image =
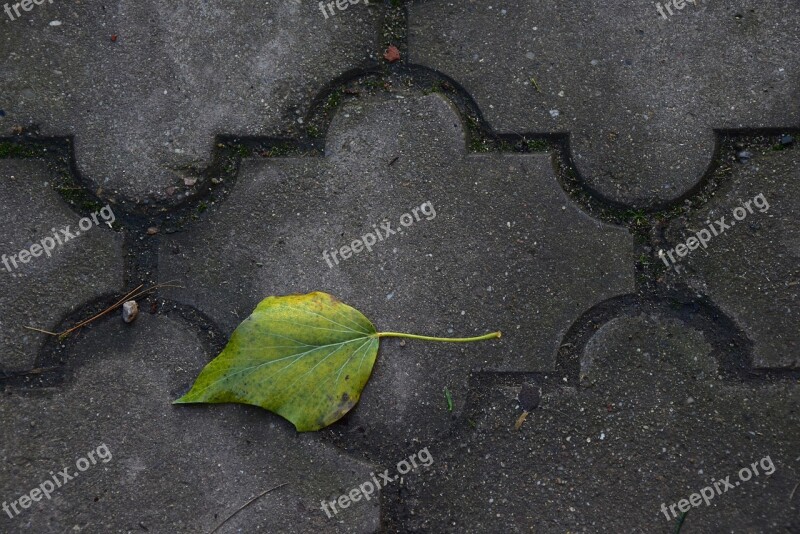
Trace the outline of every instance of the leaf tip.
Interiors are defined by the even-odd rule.
[[[173,401],[172,402],[173,405],[180,404],[186,404],[194,402],[192,401],[187,398],[189,394],[187,394]]]

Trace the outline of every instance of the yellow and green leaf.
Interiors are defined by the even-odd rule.
[[[174,403],[241,403],[259,406],[280,415],[293,423],[299,432],[320,430],[343,417],[357,402],[371,374],[377,355],[381,337],[402,337],[432,341],[467,342],[501,337],[499,332],[473,338],[438,338],[390,332],[378,333],[372,323],[358,311],[324,292],[315,293],[265,298],[250,316],[237,327],[224,350],[203,369],[189,392]]]

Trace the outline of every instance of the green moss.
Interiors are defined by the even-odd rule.
[[[501,140],[498,144],[498,148],[500,151],[509,152],[513,150],[513,145],[507,141],[505,140]]]
[[[85,213],[93,213],[103,208],[103,204],[92,198],[84,188],[65,185],[55,187],[55,189],[64,200],[72,206]]]
[[[198,209],[198,213],[202,213],[206,211],[208,208],[208,206],[205,201],[201,201],[199,204]]]
[[[36,148],[13,142],[9,142],[0,142],[0,159],[9,158],[29,158],[43,155],[43,150],[40,148]]]
[[[669,211],[664,212],[660,212],[656,217],[659,223],[664,223],[678,217],[684,213],[685,207],[682,205],[672,207]]]
[[[491,151],[492,147],[488,140],[481,130],[479,122],[477,118],[470,116],[466,116],[466,125],[468,133],[469,145],[470,150],[474,152],[487,152]]]
[[[222,172],[224,174],[230,176],[235,174],[237,170],[236,162],[232,158],[228,158],[224,160],[221,166]]]
[[[265,157],[282,157],[294,154],[296,152],[295,148],[292,144],[287,142],[283,142],[270,147],[265,150],[262,155]]]
[[[526,140],[526,146],[528,150],[533,152],[540,151],[544,151],[549,148],[549,144],[546,140],[540,139],[533,139],[531,140]]]
[[[392,0],[390,9],[386,11],[382,32],[382,44],[384,49],[392,44],[396,45],[403,41],[406,30],[404,11],[402,4],[399,0]]]
[[[491,146],[484,140],[480,138],[471,139],[469,147],[471,151],[476,152],[487,152],[491,151]]]
[[[325,109],[328,111],[335,109],[341,104],[343,94],[342,90],[338,89],[330,94],[325,105]]]
[[[316,138],[320,137],[320,133],[319,128],[313,125],[309,125],[307,128],[307,135],[311,138]]]
[[[251,157],[252,155],[252,149],[249,147],[245,145],[238,145],[235,147],[235,151],[238,156],[244,158]]]
[[[371,78],[364,81],[360,83],[365,87],[372,90],[379,90],[384,88],[386,82],[378,78]]]
[[[622,218],[627,221],[638,227],[645,226],[648,224],[647,216],[643,210],[627,210],[622,213]]]
[[[445,91],[443,85],[441,81],[434,81],[430,87],[422,92],[427,95],[432,94],[443,94]]]

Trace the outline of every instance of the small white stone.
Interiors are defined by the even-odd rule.
[[[556,109],[550,109],[549,112],[552,118],[556,118],[560,115],[560,111]]]
[[[128,301],[123,304],[123,318],[124,322],[129,323],[133,322],[136,318],[139,310],[138,305],[136,301]]]
[[[62,24],[62,22],[58,20],[54,20],[49,23],[50,26],[54,26],[54,27],[63,25]]]

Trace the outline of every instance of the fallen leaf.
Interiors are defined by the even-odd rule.
[[[259,406],[280,415],[293,423],[299,432],[320,430],[338,420],[356,405],[373,369],[381,337],[396,337],[445,342],[468,342],[500,338],[500,332],[469,338],[439,338],[392,332],[378,333],[372,323],[358,311],[326,293],[315,292],[305,295],[274,296],[264,299],[249,317],[237,327],[223,351],[203,369],[189,392],[173,403],[241,403]]]
[[[360,312],[324,293],[266,298],[255,310],[234,332],[224,351],[204,368],[191,390],[175,403],[207,402],[212,403],[237,402],[259,406],[278,414],[291,421],[300,432],[319,430],[341,418],[356,404],[373,368],[378,351],[379,341],[375,327]]]

